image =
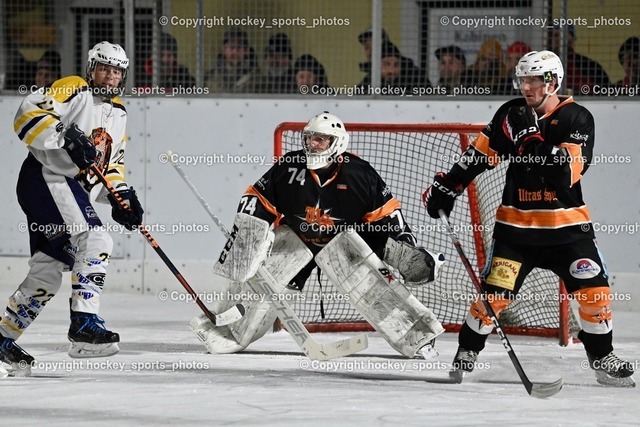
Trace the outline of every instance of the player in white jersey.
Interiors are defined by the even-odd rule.
[[[27,147],[29,153],[20,170],[17,187],[18,201],[28,219],[31,255],[27,277],[11,296],[0,321],[0,361],[21,367],[30,365],[34,358],[14,343],[61,287],[63,271],[72,271],[72,289],[70,301],[71,321],[68,337],[71,342],[69,353],[71,357],[91,357],[108,356],[118,352],[119,334],[107,330],[98,314],[100,299],[113,242],[93,208],[91,200],[111,203],[113,219],[130,231],[142,223],[143,210],[134,190],[126,184],[124,169],[126,110],[118,97],[123,90],[130,61],[122,47],[108,42],[99,42],[89,52],[85,79],[75,76],[65,77],[28,95],[19,107],[14,123],[14,131]],[[95,164],[132,209],[124,211],[104,187],[91,191],[98,182],[90,169]]]

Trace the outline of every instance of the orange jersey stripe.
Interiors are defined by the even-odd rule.
[[[401,208],[400,202],[395,198],[391,198],[386,204],[381,207],[373,211],[368,213],[363,216],[363,220],[366,222],[374,222],[384,217],[388,216],[396,210]]]
[[[478,151],[488,157],[488,164],[491,166],[495,166],[500,163],[500,158],[497,152],[491,148],[490,148],[489,144],[490,140],[484,133],[480,133],[473,143],[471,145]]]
[[[586,223],[590,221],[590,214],[586,205],[575,208],[570,208],[566,209],[560,208],[551,210],[523,210],[513,207],[500,205],[496,214],[496,222],[521,228],[531,228],[554,229]]]
[[[260,193],[251,185],[247,189],[243,195],[256,196],[265,209],[270,213],[276,216],[276,222],[280,221],[281,214],[278,212],[276,207],[272,204]]]
[[[580,145],[571,143],[562,143],[558,146],[561,148],[566,148],[570,156],[569,164],[571,171],[571,180],[570,187],[580,180],[584,167],[584,159],[582,155],[582,150]]]

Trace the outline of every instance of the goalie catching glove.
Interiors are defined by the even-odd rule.
[[[439,218],[438,210],[443,210],[448,217],[453,209],[455,200],[462,192],[464,189],[463,185],[454,183],[445,172],[439,172],[435,175],[433,184],[426,189],[422,196],[423,203],[430,217],[437,219]]]
[[[121,205],[111,193],[107,195],[109,201],[112,207],[112,218],[119,224],[123,225],[128,230],[133,230],[141,225],[143,217],[144,211],[137,197],[135,190],[131,187],[128,189],[117,191],[117,193],[125,202],[128,206],[128,209]]]
[[[537,116],[532,108],[524,106],[519,107],[511,107],[508,112],[506,120],[508,129],[515,146],[517,155],[522,155],[527,145],[533,142],[542,142],[543,138],[537,123]]]
[[[441,253],[433,253],[424,248],[412,246],[405,242],[397,241],[392,238],[388,238],[385,248],[384,255],[384,262],[397,269],[402,275],[405,281],[411,283],[422,283],[434,281],[437,276],[438,271],[445,261],[445,256]]]

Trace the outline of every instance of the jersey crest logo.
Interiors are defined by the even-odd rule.
[[[316,223],[321,226],[328,227],[333,227],[335,224],[334,219],[330,215],[331,209],[325,211],[317,207],[306,206],[305,211],[306,215],[305,217],[305,221],[310,224]]]

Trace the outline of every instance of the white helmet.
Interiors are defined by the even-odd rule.
[[[303,129],[302,136],[303,149],[306,157],[307,168],[312,170],[322,168],[335,160],[337,156],[345,152],[350,138],[346,130],[343,122],[336,116],[325,111],[311,118]],[[331,139],[329,147],[325,150],[321,152],[312,152],[307,144],[307,138],[315,134],[328,135]]]
[[[519,78],[524,77],[542,77],[546,85],[545,91],[547,95],[553,95],[558,91],[562,83],[564,75],[564,71],[562,63],[559,57],[553,52],[545,50],[546,51],[533,51],[526,54],[520,59],[515,69],[515,77],[514,84],[518,84]],[[551,92],[549,92],[549,84],[551,84],[554,76],[557,78],[557,87]]]
[[[90,86],[93,86],[93,81],[92,74],[98,62],[99,63],[121,68],[122,72],[122,78],[118,90],[111,93],[100,94],[111,98],[119,95],[123,92],[126,80],[129,61],[125,51],[120,45],[111,43],[106,41],[103,41],[96,44],[88,53],[88,58],[86,72],[86,79]]]

